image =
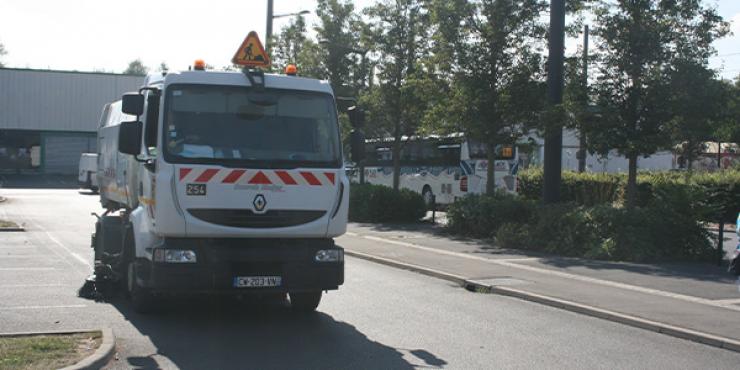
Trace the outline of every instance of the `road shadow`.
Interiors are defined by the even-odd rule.
[[[666,277],[691,280],[731,284],[735,284],[736,277],[727,272],[727,267],[708,263],[677,263],[641,264],[635,263],[603,261],[550,256],[540,258],[539,262],[554,267],[564,269],[579,267],[586,268],[595,271],[621,271],[648,276]]]
[[[157,349],[157,353],[144,357],[121,357],[116,364],[110,364],[116,368],[147,369],[158,369],[157,358],[161,356],[181,369],[360,369],[371,368],[394,369],[413,369],[400,352],[394,348],[372,340],[348,323],[337,320],[327,313],[298,314],[290,311],[286,304],[272,302],[252,303],[224,297],[185,297],[174,299],[166,299],[163,312],[144,315],[133,312],[125,298],[116,298],[112,303],[143,335],[148,337]],[[447,363],[424,351],[425,362],[442,364]]]
[[[20,188],[27,189],[79,189],[79,184],[76,175],[55,175],[33,174],[6,174],[4,175],[0,175],[0,188],[16,189]]]
[[[649,264],[595,260],[579,258],[559,256],[540,251],[504,248],[495,245],[495,241],[490,239],[481,239],[457,236],[448,232],[443,226],[424,223],[406,224],[384,224],[354,223],[354,225],[379,233],[389,233],[389,239],[404,240],[403,235],[398,235],[407,232],[419,233],[429,237],[436,237],[450,240],[463,245],[474,248],[471,253],[483,256],[498,256],[502,255],[511,257],[538,258],[540,263],[545,267],[549,266],[553,268],[562,269],[581,267],[593,270],[597,276],[599,271],[620,271],[648,276],[668,277],[691,280],[735,284],[736,278],[727,272],[727,263],[732,255],[737,242],[734,236],[726,233],[724,247],[725,251],[724,264],[720,267],[716,263],[702,262],[676,262],[654,263]],[[428,247],[434,245],[424,245]]]

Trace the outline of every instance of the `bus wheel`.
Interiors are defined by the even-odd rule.
[[[422,192],[422,196],[426,205],[429,210],[433,207],[435,201],[434,198],[431,188],[429,185],[425,185]]]

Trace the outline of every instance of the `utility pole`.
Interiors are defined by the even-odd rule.
[[[265,46],[267,54],[270,55],[271,43],[271,39],[273,31],[273,10],[274,0],[267,0],[267,10],[266,29],[266,33]]]
[[[550,25],[548,45],[549,46],[547,83],[548,87],[548,101],[550,105],[557,105],[562,103],[563,87],[564,37],[565,13],[564,0],[551,0],[550,7]],[[560,191],[562,163],[562,121],[555,124],[549,123],[545,134],[543,190],[543,199],[546,204],[557,203],[560,198]]]
[[[585,24],[584,29],[583,64],[583,85],[584,91],[587,91],[588,83],[588,59],[589,37],[589,26]],[[582,129],[579,133],[579,141],[578,172],[581,173],[585,172],[586,164],[586,139]],[[589,104],[587,92],[586,93],[584,102],[584,109],[587,109]],[[581,125],[585,124],[581,121]]]

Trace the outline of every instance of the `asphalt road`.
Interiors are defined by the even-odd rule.
[[[118,358],[108,366],[113,369],[148,368],[214,369],[331,368],[393,369],[418,368],[480,369],[487,368],[656,368],[736,369],[740,364],[740,354],[506,297],[471,293],[444,281],[359,260],[348,258],[346,266],[346,283],[340,290],[326,295],[316,315],[296,316],[279,305],[206,298],[172,300],[164,313],[144,316],[133,313],[123,298],[104,304],[78,298],[75,292],[91,269],[92,259],[89,238],[95,221],[90,212],[99,211],[96,196],[84,195],[72,190],[28,190],[0,189],[0,194],[10,199],[0,206],[0,216],[24,223],[28,230],[24,233],[0,233],[0,332],[112,327],[117,337]]]

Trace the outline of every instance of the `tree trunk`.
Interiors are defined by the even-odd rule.
[[[393,173],[393,189],[398,191],[400,186],[400,164],[401,139],[400,130],[396,130],[397,134],[394,138],[392,149]]]
[[[637,167],[637,163],[638,155],[635,153],[631,153],[627,155],[628,159],[628,176],[626,192],[626,204],[627,208],[633,208],[636,206],[637,196],[637,187],[636,183]]]
[[[486,195],[493,195],[495,192],[495,160],[496,156],[494,144],[488,144],[486,149],[487,153],[487,170]]]

